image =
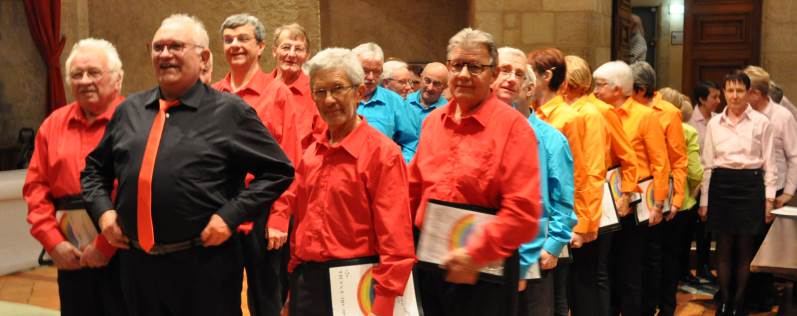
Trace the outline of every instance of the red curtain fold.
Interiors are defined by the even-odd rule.
[[[67,103],[64,88],[60,63],[60,56],[65,45],[65,39],[60,32],[61,0],[25,0],[24,2],[27,20],[32,37],[47,67],[48,90],[47,97],[47,106],[48,114]]]

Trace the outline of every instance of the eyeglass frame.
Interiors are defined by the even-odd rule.
[[[446,61],[446,66],[450,72],[457,73],[461,73],[463,69],[467,69],[469,74],[478,75],[482,73],[486,68],[495,68],[496,66],[494,63],[490,64],[479,64],[463,62],[464,63],[459,64],[459,69],[456,69],[457,65],[453,64],[451,59]]]
[[[355,85],[351,85],[345,86],[337,85],[331,89],[311,89],[311,97],[315,100],[324,100],[327,96],[331,95],[333,98],[338,99],[342,98],[345,92],[355,87]]]
[[[162,54],[166,49],[170,54],[178,56],[182,56],[188,49],[193,48],[198,48],[203,49],[206,47],[199,45],[174,41],[168,44],[162,44],[148,43],[147,46],[148,49],[151,54],[158,55]],[[179,45],[179,50],[175,50],[176,45]],[[155,49],[158,46],[162,46],[160,50]]]

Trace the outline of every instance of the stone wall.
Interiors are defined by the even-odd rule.
[[[500,46],[513,46],[526,52],[545,47],[555,47],[567,54],[579,55],[586,59],[593,68],[611,59],[611,0],[473,0],[474,25],[493,34]]]
[[[770,74],[772,79],[782,86],[786,95],[794,102],[797,98],[797,76],[794,71],[797,67],[797,1],[791,0],[764,0],[763,6],[762,52],[762,65]]]
[[[2,0],[0,4],[0,50],[3,56],[0,60],[0,101],[0,150],[7,148],[16,144],[19,129],[23,127],[37,128],[44,117],[46,109],[46,67],[31,37],[22,1]]]
[[[280,25],[297,21],[306,28],[310,35],[311,46],[314,51],[318,49],[320,41],[319,2],[310,0],[254,0],[238,1],[192,0],[167,1],[151,0],[128,1],[124,0],[104,0],[102,1],[89,1],[89,30],[91,36],[103,38],[115,43],[124,65],[125,75],[123,86],[123,94],[127,95],[133,92],[151,88],[156,84],[147,45],[164,18],[173,13],[185,13],[197,16],[205,25],[210,37],[210,47],[214,55],[214,64],[213,81],[221,79],[229,70],[223,52],[219,27],[226,17],[233,14],[244,12],[257,16],[264,24],[267,30],[267,47],[261,59],[261,64],[264,70],[271,70],[275,64],[271,55],[273,29]]]

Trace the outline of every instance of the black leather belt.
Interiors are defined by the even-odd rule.
[[[202,246],[203,244],[200,237],[197,237],[191,240],[181,242],[166,244],[155,244],[152,248],[147,254],[152,255],[163,255],[176,252],[187,250],[198,246]],[[144,251],[139,242],[131,240],[129,244],[132,248]]]
[[[56,209],[65,211],[72,210],[78,210],[85,209],[85,204],[83,200],[81,195],[69,195],[71,196],[66,196],[58,198],[53,198],[53,203]]]

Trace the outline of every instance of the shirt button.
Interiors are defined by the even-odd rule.
[[[170,115],[169,113],[166,113],[165,116],[167,119],[171,116]]]

